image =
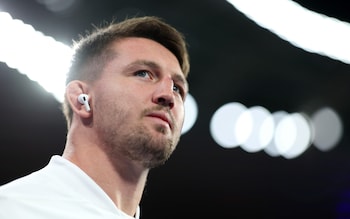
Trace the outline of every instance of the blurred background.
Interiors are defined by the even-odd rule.
[[[216,218],[350,218],[350,172],[349,119],[350,67],[348,61],[325,53],[307,50],[277,35],[248,17],[231,2],[222,0],[179,0],[175,1],[143,0],[0,0],[0,12],[8,12],[14,20],[19,20],[68,47],[91,27],[115,20],[122,20],[127,17],[146,15],[160,16],[184,33],[189,45],[191,68],[189,78],[192,109],[186,118],[189,122],[176,151],[165,165],[151,171],[141,206],[141,219],[207,217],[212,214]],[[63,88],[63,84],[58,80],[46,87],[12,62],[6,61],[8,56],[24,57],[30,67],[36,72],[36,68],[45,70],[42,77],[54,79],[61,60],[45,53],[49,59],[35,58],[39,50],[28,41],[28,35],[19,33],[13,34],[6,28],[0,14],[0,109],[1,120],[0,149],[0,185],[39,169],[46,165],[52,155],[62,153],[65,142],[66,124],[60,109],[60,100],[49,89],[57,86]],[[337,19],[332,21],[350,22],[350,15],[346,1],[323,0],[319,1],[299,0],[294,2],[306,9]],[[336,32],[320,24],[315,24],[299,33],[298,37],[308,37],[307,43],[316,44],[317,39]],[[338,44],[331,37],[321,44],[332,48],[348,48],[350,43]],[[268,9],[277,9],[279,4],[266,8],[250,3],[254,9],[269,16]],[[288,30],[292,23],[282,23],[286,14],[280,13],[281,18],[271,17],[272,21],[279,22]],[[309,37],[314,26],[324,30],[319,37]],[[15,45],[30,45],[29,49],[20,46],[18,54],[14,52]],[[335,34],[340,37],[348,36],[345,30]],[[56,47],[47,47],[48,52],[55,52]],[[288,19],[298,20],[298,16]],[[7,34],[6,40],[1,37]],[[350,54],[348,49],[345,56]]]

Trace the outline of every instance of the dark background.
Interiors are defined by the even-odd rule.
[[[70,10],[56,14],[34,0],[0,0],[0,9],[10,13],[12,17],[33,25],[36,29],[68,45],[93,24],[98,25],[103,21],[122,20],[127,16],[142,15],[153,15],[160,16],[184,33],[189,43],[189,51],[191,56],[190,93],[197,101],[199,108],[198,119],[190,131],[184,134],[178,148],[166,165],[151,171],[141,206],[143,219],[169,218],[204,218],[212,215],[217,218],[350,218],[350,176],[349,119],[350,65],[297,48],[249,20],[225,0],[182,0],[172,1],[150,0],[123,0],[77,1]],[[303,112],[310,114],[325,106],[330,106],[339,114],[343,122],[344,132],[339,144],[329,152],[323,152],[312,146],[296,158],[271,157],[264,152],[249,153],[239,148],[225,149],[216,144],[209,133],[209,122],[216,109],[228,102],[241,102],[247,107],[261,105],[272,111]],[[36,83],[4,63],[0,63],[0,113],[1,117],[0,154],[0,185],[45,166],[52,154],[61,154],[65,142],[66,126],[57,100]],[[312,10],[350,22],[350,15],[346,1],[320,0],[296,1]]]

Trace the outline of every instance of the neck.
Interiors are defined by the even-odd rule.
[[[126,159],[121,156],[110,158],[111,155],[97,146],[88,142],[77,142],[68,138],[66,146],[62,156],[78,166],[98,184],[102,188],[115,204],[118,208],[127,214],[134,216],[141,199],[149,170],[144,168],[137,163]],[[85,139],[83,138],[75,138],[78,139]]]

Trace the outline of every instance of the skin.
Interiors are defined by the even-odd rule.
[[[106,193],[119,209],[132,216],[140,202],[149,170],[164,163],[174,150],[179,140],[184,119],[184,102],[188,87],[176,57],[168,50],[157,42],[148,39],[132,37],[120,40],[114,43],[111,48],[116,51],[116,55],[105,67],[100,78],[91,84],[81,81],[73,81],[66,87],[66,94],[73,111],[72,125],[68,132],[66,145],[63,156],[78,166],[90,176]],[[84,106],[78,102],[77,97],[82,93],[88,94],[91,111],[87,112]]]

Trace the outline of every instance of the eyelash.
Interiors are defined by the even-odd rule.
[[[173,89],[175,92],[179,93],[182,98],[184,97],[184,89],[180,86],[178,84],[174,83],[174,85]],[[136,76],[140,76],[145,77],[145,75],[142,75],[140,74],[147,73],[148,76],[151,80],[153,77],[153,76],[151,72],[147,70],[140,70],[136,72],[135,73]],[[176,86],[177,90],[178,91],[175,91],[174,87],[175,88]]]
[[[151,79],[152,77],[150,76],[152,76],[151,72],[150,72],[146,70],[140,70],[136,72],[135,73],[136,76],[141,76],[140,72],[141,73],[147,73]]]

